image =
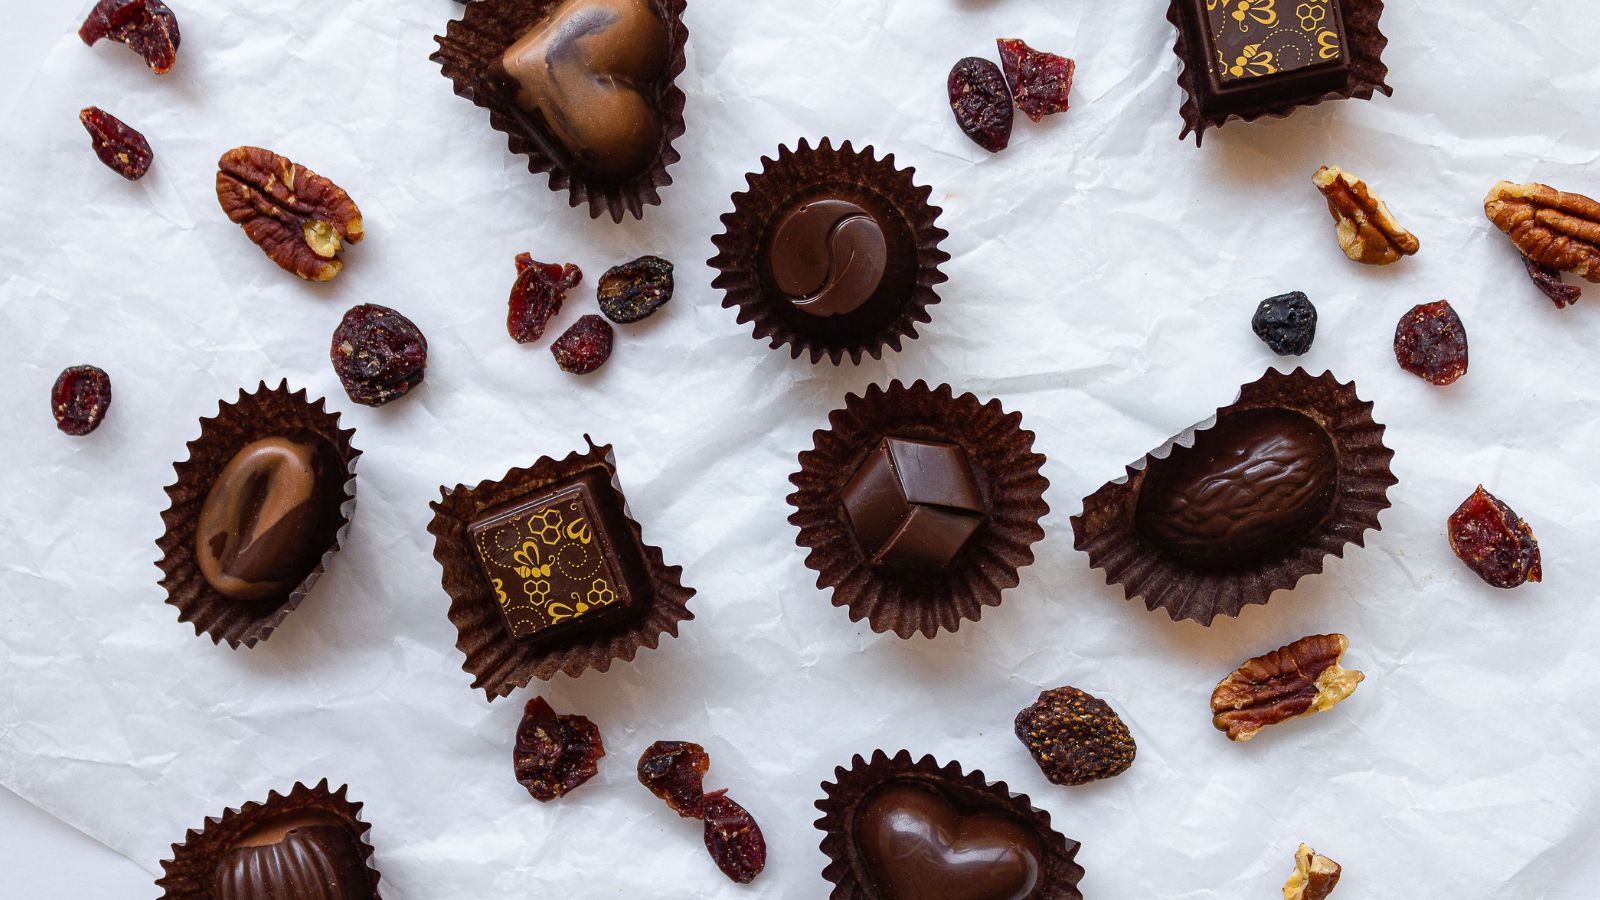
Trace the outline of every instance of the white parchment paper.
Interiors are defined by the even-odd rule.
[[[1600,812],[1595,448],[1600,292],[1560,313],[1529,284],[1512,247],[1481,215],[1482,196],[1501,177],[1600,195],[1600,25],[1582,0],[1439,4],[1392,0],[1383,20],[1395,98],[1330,104],[1180,144],[1176,66],[1162,4],[1031,0],[692,0],[689,11],[688,130],[663,203],[639,222],[596,222],[547,189],[426,58],[457,5],[448,0],[176,3],[185,38],[176,70],[158,79],[121,46],[83,47],[73,33],[83,9],[26,12],[23,57],[0,93],[0,443],[0,782],[156,873],[170,843],[209,815],[301,780],[332,779],[365,803],[387,898],[825,897],[813,804],[834,766],[881,746],[952,758],[1030,794],[1082,848],[1086,897],[1191,900],[1276,896],[1302,839],[1345,864],[1341,897],[1592,898]],[[1258,299],[1297,288],[1318,304],[1322,327],[1305,366],[1356,380],[1399,455],[1383,532],[1292,592],[1207,630],[1128,603],[1073,548],[1069,520],[1083,496],[1277,362],[1248,329]],[[526,690],[491,705],[467,686],[425,524],[438,489],[579,448],[585,431],[614,444],[632,512],[699,593],[681,637],[608,672],[536,686],[560,709],[593,717],[610,750],[597,779],[562,801],[539,805],[513,780],[509,750]],[[1019,410],[1049,460],[1047,536],[1005,604],[956,634],[904,642],[852,623],[815,588],[783,503],[797,456],[846,393],[894,378],[946,381]],[[710,288],[711,237],[745,175],[780,144],[825,136],[876,145],[933,185],[952,256],[933,322],[902,354],[856,367],[809,367],[754,341]],[[279,377],[331,399],[363,448],[357,516],[344,549],[307,603],[263,646],[237,653],[196,638],[164,602],[153,564],[171,466],[221,397]],[[305,285],[273,266],[217,208],[214,160],[240,143],[270,147],[345,186],[365,213],[368,234],[335,284]],[[591,309],[595,278],[609,266],[651,252],[677,262],[677,297],[650,322],[622,328],[613,361],[581,381],[556,370],[544,345],[516,346],[503,329],[515,253],[581,264],[587,278],[551,332]],[[1339,709],[1232,746],[1209,725],[1209,690],[1243,658],[1327,629],[1346,632],[1367,682]],[[1005,35],[1079,60],[1072,110],[1036,126],[1020,118],[1010,150],[989,157],[955,129],[943,93],[949,65]],[[728,787],[762,822],[771,863],[752,887],[732,886],[710,864],[698,833],[634,782],[637,754],[662,737],[702,741],[713,756],[708,787]],[[1049,785],[1011,732],[1011,717],[1042,689],[1067,682],[1105,697],[1132,725],[1140,756],[1125,776],[1078,790]],[[426,331],[431,350],[426,385],[380,411],[350,404],[327,363],[329,335],[344,310],[361,301],[396,306]],[[1485,587],[1450,555],[1444,517],[1481,481],[1530,520],[1544,548],[1546,582],[1507,594]],[[1421,255],[1380,271],[1347,262],[1309,176],[1327,162],[1364,176],[1422,241]],[[1399,371],[1389,348],[1395,321],[1414,304],[1444,298],[1456,305],[1472,338],[1471,374],[1439,390]],[[45,398],[60,368],[83,361],[111,372],[116,396],[105,426],[85,440],[56,433]],[[143,182],[124,183],[95,160],[75,113],[99,104],[147,133],[158,159]]]

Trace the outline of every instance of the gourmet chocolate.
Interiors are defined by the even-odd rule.
[[[1195,131],[1198,143],[1207,127],[1220,126],[1234,116],[1249,121],[1265,115],[1285,116],[1298,107],[1336,98],[1370,99],[1374,91],[1392,94],[1380,56],[1387,41],[1377,27],[1384,0],[1311,0],[1297,3],[1250,0],[1172,0],[1167,17],[1179,30],[1175,51],[1182,62],[1179,83],[1189,93],[1182,110],[1186,126],[1181,137]]]
[[[600,624],[618,615],[625,615],[645,590],[644,564],[623,522],[622,511],[605,472],[596,468],[473,522],[467,530],[508,629],[515,638],[550,637],[565,631]]]
[[[1295,410],[1255,409],[1220,417],[1214,427],[1198,433],[1193,447],[1176,447],[1166,461],[1152,465],[1140,495],[1134,518],[1141,535],[1164,552],[1195,565],[1233,565],[1294,546],[1325,517],[1333,502],[1338,472],[1333,445],[1324,428]]]
[[[337,454],[327,442],[311,433],[290,437],[261,438],[240,449],[217,476],[202,505],[196,529],[195,559],[205,580],[222,595],[232,600],[257,601],[286,595],[314,567],[338,525],[343,478]]]
[[[822,197],[802,203],[786,215],[774,230],[768,257],[773,282],[800,310],[815,316],[835,316],[854,312],[869,301],[882,282],[888,263],[888,246],[883,225],[870,211],[848,199]]]
[[[660,548],[644,543],[641,528],[629,515],[610,449],[590,443],[587,451],[558,459],[543,456],[530,467],[511,470],[500,479],[442,489],[428,530],[435,535],[434,557],[440,562],[465,669],[493,701],[536,678],[549,679],[559,672],[575,677],[590,669],[606,671],[614,660],[632,660],[640,648],[656,648],[663,634],[676,636],[679,622],[693,618],[686,605],[695,592],[681,583],[681,567],[665,565]]]
[[[822,874],[836,886],[830,896],[887,900],[1082,900],[1077,885],[1084,873],[1074,859],[1080,846],[1052,828],[1048,814],[1033,807],[1027,797],[1010,793],[1003,783],[990,784],[980,772],[964,773],[958,763],[940,764],[929,755],[915,761],[906,750],[891,757],[877,750],[868,761],[857,755],[849,768],[837,767],[833,783],[823,783],[824,798],[815,805],[825,815],[815,825],[825,833],[821,848],[830,861]]]
[[[1321,572],[1327,555],[1342,556],[1348,544],[1363,545],[1366,530],[1379,530],[1378,513],[1390,505],[1386,491],[1397,482],[1388,466],[1394,453],[1382,444],[1384,427],[1371,420],[1372,403],[1360,400],[1353,384],[1340,384],[1329,372],[1314,378],[1299,368],[1289,376],[1271,369],[1259,380],[1240,389],[1239,399],[1128,467],[1125,475],[1085,498],[1083,512],[1072,519],[1076,546],[1131,598],[1142,597],[1149,609],[1164,608],[1170,616],[1210,624],[1217,615],[1237,616],[1246,605],[1265,603],[1275,590],[1293,588],[1303,576]]]
[[[873,564],[922,569],[941,569],[949,566],[986,518],[987,510],[966,457],[959,444],[887,436],[871,451],[842,492],[842,499],[858,542]]]
[[[930,320],[926,307],[939,301],[932,286],[947,279],[937,268],[950,257],[937,246],[948,234],[934,225],[940,210],[927,204],[931,189],[913,184],[914,170],[895,168],[892,155],[878,160],[872,147],[857,152],[848,141],[836,149],[826,138],[816,148],[802,140],[797,151],[781,146],[776,159],[764,158],[762,173],[748,175],[750,190],[732,195],[734,211],[721,217],[726,231],[712,239],[720,253],[708,263],[721,272],[712,284],[726,291],[723,306],[737,309],[739,322],[754,322],[754,336],[817,363],[825,357],[836,365],[846,356],[858,364],[864,354],[879,359],[885,347],[899,350],[903,339],[916,337],[915,323]]]
[[[983,811],[963,812],[937,789],[919,782],[890,783],[872,792],[856,816],[855,835],[862,858],[882,896],[894,900],[1025,900],[1033,895],[1042,873],[1044,852],[1036,835],[1009,815]]]
[[[215,900],[375,900],[376,896],[362,850],[355,835],[342,822],[314,815],[269,824],[240,838],[223,856],[216,869]]]
[[[654,98],[656,80],[664,76],[671,48],[666,24],[647,0],[567,0],[549,13],[547,18],[506,49],[494,72],[514,94],[517,106],[534,115],[585,172],[601,178],[628,178],[646,167],[657,155],[664,125]]]

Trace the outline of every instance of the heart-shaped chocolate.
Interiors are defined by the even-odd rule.
[[[861,859],[884,900],[1028,900],[1042,881],[1044,851],[1038,836],[1013,817],[1003,813],[957,807],[941,790],[905,780],[878,788],[864,800],[855,818],[854,837]]]
[[[544,126],[585,173],[601,178],[626,179],[644,170],[658,154],[664,123],[656,95],[670,57],[668,27],[649,0],[567,0],[504,51],[496,72],[514,92],[517,106],[540,117]]]

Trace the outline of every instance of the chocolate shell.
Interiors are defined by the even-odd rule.
[[[880,749],[868,760],[855,755],[850,768],[836,767],[833,782],[823,782],[824,797],[814,805],[824,814],[815,824],[825,835],[820,848],[829,860],[822,876],[834,885],[829,900],[926,900],[1082,900],[1077,885],[1085,871],[1074,861],[1080,845],[1051,828],[1049,813],[1032,806],[1027,796],[1010,792],[1004,782],[989,783],[981,772],[965,773],[957,762],[942,766],[930,755],[915,761],[905,749],[891,757]]]
[[[563,10],[566,0],[473,0],[436,40],[440,49],[430,56],[453,84],[455,93],[488,110],[491,127],[507,135],[510,151],[527,156],[531,173],[547,173],[551,191],[567,190],[571,207],[587,203],[592,218],[607,214],[620,223],[625,214],[641,219],[646,206],[660,204],[658,189],[673,182],[666,169],[681,158],[672,143],[684,133],[685,95],[675,82],[684,69],[688,33],[683,21],[687,0],[644,0],[665,26],[667,45],[658,58],[663,61],[659,77],[637,86],[619,72],[593,80],[603,91],[624,94],[628,110],[644,109],[657,120],[659,139],[654,149],[641,151],[649,160],[637,171],[615,171],[585,160],[568,142],[602,144],[617,140],[616,114],[592,115],[604,98],[585,97],[579,105],[591,127],[576,138],[573,129],[522,108],[501,59],[507,51]],[[623,40],[606,64],[626,68],[636,65],[641,56]],[[618,87],[644,87],[636,92]]]
[[[632,661],[641,647],[656,649],[663,634],[676,637],[679,623],[694,618],[686,605],[696,591],[681,584],[682,567],[666,565],[660,548],[644,543],[640,526],[627,511],[610,445],[597,446],[585,436],[589,449],[558,460],[548,457],[472,487],[442,488],[428,529],[435,537],[434,555],[443,569],[442,584],[451,599],[449,617],[458,629],[457,647],[465,656],[463,668],[492,701],[537,678],[549,679],[559,672],[575,677],[590,669],[606,672],[614,660]],[[589,504],[589,511],[567,517],[544,536],[546,511],[553,502]],[[569,598],[565,581],[578,566],[592,567],[607,584],[578,584]],[[500,549],[499,528],[518,518],[529,533]],[[567,538],[580,536],[582,548],[571,546]],[[592,554],[579,560],[574,554],[581,550]]]
[[[171,504],[161,515],[166,529],[157,542],[164,556],[158,562],[168,603],[179,609],[179,621],[193,623],[196,632],[233,648],[250,647],[266,639],[304,599],[341,545],[355,508],[356,462],[361,453],[350,444],[355,430],[338,428],[339,414],[326,411],[324,398],[310,403],[304,389],[289,393],[286,381],[269,389],[263,381],[252,394],[241,390],[237,402],[220,404],[217,416],[200,419],[200,436],[188,443],[189,458],[175,463],[176,481],[165,489]],[[315,494],[311,507],[285,511],[276,528],[252,534],[247,548],[228,540],[227,525],[254,522],[257,514],[239,503],[228,504],[212,490],[226,473],[240,472],[233,480],[243,489],[272,462],[253,467],[248,464],[249,448],[266,448],[279,461],[285,453],[268,445],[282,437],[302,446],[326,468],[309,490]],[[203,526],[212,538],[203,547],[197,538]],[[270,556],[287,556],[274,565]]]
[[[793,359],[806,354],[814,365],[826,357],[837,366],[845,355],[858,364],[864,354],[879,359],[885,347],[899,352],[903,338],[916,339],[916,323],[931,321],[927,307],[940,301],[933,287],[948,278],[938,269],[950,256],[938,246],[949,234],[935,224],[941,210],[927,203],[933,189],[913,183],[914,169],[896,169],[892,153],[879,160],[871,146],[857,152],[848,140],[836,149],[826,137],[814,148],[804,139],[794,151],[782,145],[776,159],[762,158],[762,172],[747,175],[748,190],[732,194],[733,210],[721,217],[725,231],[712,239],[719,252],[708,264],[719,271],[712,285],[725,291],[722,306],[736,309],[739,323],[753,322],[753,336],[777,349],[787,344]]]
[[[183,842],[172,844],[172,858],[161,862],[164,873],[156,882],[163,900],[379,900],[379,872],[372,864],[373,848],[367,837],[371,826],[360,819],[361,804],[347,799],[347,785],[330,792],[326,778],[312,788],[298,782],[287,795],[272,791],[265,802],[252,802],[207,819],[201,827],[188,830]]]
[[[1381,530],[1377,514],[1390,505],[1386,490],[1398,482],[1388,467],[1394,453],[1383,444],[1384,427],[1371,419],[1372,403],[1359,400],[1353,383],[1341,384],[1328,372],[1316,378],[1299,368],[1288,376],[1274,369],[1241,389],[1238,400],[1128,467],[1127,474],[1085,498],[1083,513],[1072,518],[1076,548],[1088,553],[1092,567],[1105,569],[1109,582],[1123,585],[1127,598],[1144,597],[1148,609],[1164,608],[1171,617],[1209,625],[1218,614],[1236,618],[1246,605],[1266,603],[1275,590],[1293,588],[1303,576],[1321,572],[1327,556],[1343,556],[1345,545],[1363,546],[1366,530]]]
[[[795,509],[788,521],[799,527],[798,544],[809,549],[805,565],[818,572],[817,587],[833,589],[832,604],[847,607],[852,621],[867,619],[874,632],[891,631],[903,639],[919,632],[930,639],[942,629],[956,631],[964,620],[978,621],[985,607],[1000,605],[1003,591],[1019,583],[1019,570],[1033,562],[1032,545],[1044,536],[1039,521],[1050,509],[1042,497],[1049,483],[1040,473],[1046,457],[1033,451],[1033,433],[1021,428],[1021,413],[1005,413],[997,399],[982,403],[971,392],[956,397],[948,384],[933,389],[920,380],[908,387],[895,380],[887,389],[873,385],[862,395],[847,395],[844,407],[830,412],[828,428],[814,432],[815,447],[799,454],[800,469],[789,478],[796,488],[786,499]],[[946,567],[912,568],[876,565],[852,518],[846,499],[858,474],[887,436],[959,446],[975,477],[976,499],[987,512]],[[956,515],[970,515],[970,510],[954,510]]]

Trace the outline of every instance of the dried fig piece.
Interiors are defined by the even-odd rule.
[[[51,397],[52,413],[59,429],[68,435],[79,436],[87,435],[99,427],[105,416],[112,398],[110,377],[104,370],[92,365],[79,365],[62,370],[52,388]]]
[[[1582,289],[1578,286],[1563,283],[1559,269],[1537,262],[1524,254],[1522,260],[1532,281],[1539,290],[1552,300],[1559,310],[1577,302],[1581,297]]]
[[[91,136],[93,149],[100,160],[108,167],[126,179],[136,181],[146,174],[153,160],[153,152],[144,135],[103,110],[92,106],[80,111],[80,121]]]
[[[1542,562],[1537,542],[1529,525],[1505,504],[1480,486],[1448,519],[1448,535],[1452,550],[1470,569],[1487,583],[1497,588],[1511,589],[1530,581],[1542,581]]]
[[[949,101],[956,120],[963,133],[988,152],[996,153],[1008,146],[1014,120],[1014,106],[1012,96],[1000,68],[991,61],[975,57],[966,57],[956,62],[947,79]]]
[[[1041,693],[1036,703],[1020,712],[1015,719],[1015,733],[1031,753],[1048,779],[1055,784],[1080,785],[1115,776],[1127,770],[1135,759],[1136,745],[1125,723],[1104,701],[1073,687],[1065,686]]]
[[[1334,166],[1323,166],[1314,174],[1313,181],[1326,200],[1329,211],[1337,226],[1337,235],[1342,249],[1351,260],[1365,264],[1387,265],[1418,252],[1420,244],[1417,238],[1398,224],[1383,201],[1374,194],[1362,180]]]
[[[1600,202],[1583,195],[1563,192],[1542,184],[1517,184],[1501,181],[1492,188],[1484,203],[1486,216],[1511,239],[1521,253],[1536,263],[1559,271],[1570,272],[1591,282],[1600,283]]]
[[[582,271],[573,264],[561,265],[537,262],[526,252],[515,257],[518,275],[510,297],[507,325],[509,334],[519,343],[529,343],[541,339],[549,321],[560,311],[567,291],[578,284],[582,278]]]
[[[1468,370],[1468,341],[1463,323],[1447,300],[1419,305],[1410,310],[1397,325],[1394,343],[1395,354],[1401,368],[1437,386],[1446,386],[1460,379]]]
[[[141,55],[150,69],[157,74],[166,74],[174,64],[181,37],[176,17],[166,5],[158,0],[100,0],[80,27],[79,35],[86,45],[92,46],[104,37],[122,43]]]
[[[1211,700],[1215,728],[1225,732],[1231,741],[1249,741],[1264,727],[1329,709],[1350,696],[1365,676],[1359,671],[1343,669],[1339,663],[1348,648],[1348,639],[1342,634],[1308,636],[1265,655],[1250,659],[1217,685]]]
[[[709,766],[709,758],[701,745],[680,741],[657,741],[649,747],[641,757],[637,766],[637,776],[640,782],[683,818],[704,818],[704,803],[703,778]]]
[[[1046,115],[1067,111],[1076,64],[1074,60],[1057,55],[1035,50],[1019,39],[1002,39],[997,40],[1004,75],[1013,97],[1014,105],[1034,122],[1040,122]]]
[[[1326,900],[1338,883],[1342,870],[1338,863],[1327,857],[1316,853],[1308,846],[1302,843],[1296,852],[1295,871],[1283,888],[1283,900]]]
[[[592,721],[581,715],[557,715],[546,700],[537,696],[528,701],[517,732],[513,756],[516,778],[537,801],[547,802],[563,796],[592,778],[598,772],[598,761],[605,753],[599,730]]]
[[[345,191],[325,178],[271,151],[254,147],[237,147],[220,158],[215,190],[223,210],[278,266],[306,280],[329,281],[342,272],[343,262],[337,256],[344,242],[357,243],[365,236],[360,211]]]

